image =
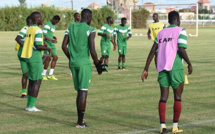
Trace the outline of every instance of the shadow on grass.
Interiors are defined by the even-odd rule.
[[[1,75],[7,75],[8,78],[10,75],[14,77],[20,76],[20,80],[22,76],[21,73],[22,72],[1,72]]]
[[[41,114],[39,116],[38,113],[32,114],[35,112],[27,112],[29,114],[24,114],[23,113],[23,112],[27,113],[26,112],[24,109],[25,108],[22,108],[12,105],[6,103],[0,102],[0,103],[2,106],[6,106],[14,109],[17,109],[13,111],[19,110],[21,112],[16,112],[16,115],[17,113],[20,117],[25,116],[25,117],[28,116],[30,120],[33,116],[33,118],[37,118],[39,119],[48,121],[58,123],[64,125],[70,126],[73,125],[71,122],[67,121],[61,120],[58,118],[56,118],[48,117],[46,112],[39,112]],[[42,116],[41,113],[43,114]],[[75,125],[75,123],[73,124]]]
[[[131,112],[124,112],[117,110],[113,110],[115,111],[105,108],[106,107],[102,107],[96,110],[102,111],[99,113],[108,113],[105,115],[109,114],[109,116],[105,116],[99,115],[96,116],[87,114],[87,118],[89,118],[96,121],[96,120],[100,121],[101,120],[104,122],[109,123],[114,125],[114,124],[118,125],[122,127],[126,127],[131,130],[132,127],[133,131],[137,131],[152,128],[152,126],[150,124],[151,121],[155,121],[157,120],[156,116],[141,115],[135,114]],[[148,120],[149,123],[143,124],[139,124],[140,120]],[[136,121],[135,123],[128,120],[120,121],[124,118],[131,119]],[[155,133],[159,133],[159,131],[155,130],[150,130],[150,132]],[[124,131],[120,130],[119,133],[126,133],[126,131]],[[114,117],[119,118],[119,121],[115,120]],[[114,118],[113,119],[109,118],[110,116]],[[145,125],[148,124],[150,125]]]
[[[14,94],[5,92],[4,91],[3,89],[0,89],[0,94],[10,96],[15,97],[19,97],[20,99],[20,96],[15,96]],[[6,90],[6,89],[5,88],[5,90]]]

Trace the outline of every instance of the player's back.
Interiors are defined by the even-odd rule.
[[[89,54],[89,50],[88,39],[90,33],[93,28],[85,23],[83,22],[79,23],[73,23],[68,27],[69,35],[69,43],[68,48],[70,56],[70,63],[71,67],[78,67],[82,65],[90,64]]]
[[[183,29],[180,27],[174,26],[176,27],[168,27],[160,31],[157,36],[158,48],[158,54],[157,67],[157,71],[159,72],[163,70],[167,70],[167,71],[171,70],[177,53],[178,47],[178,40],[180,33],[180,31]]]

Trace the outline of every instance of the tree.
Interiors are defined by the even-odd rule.
[[[25,5],[26,0],[19,0],[20,4],[21,5]]]
[[[135,28],[145,28],[146,26],[147,19],[150,14],[149,11],[144,8],[141,9],[136,11],[133,11],[132,14],[132,27]]]

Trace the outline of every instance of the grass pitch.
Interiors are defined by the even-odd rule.
[[[65,31],[56,31],[55,35],[58,39],[57,48],[59,57],[54,74],[60,80],[56,81],[43,81],[40,90],[39,96],[36,105],[43,112],[27,112],[24,110],[27,99],[21,99],[21,71],[19,62],[17,58],[17,53],[14,49],[15,45],[15,38],[18,32],[0,32],[0,100],[0,133],[27,133],[50,134],[56,133],[81,134],[100,134],[135,133],[159,133],[158,103],[160,94],[154,62],[151,63],[148,79],[143,84],[140,78],[147,57],[152,44],[146,37],[132,37],[128,42],[128,48],[126,58],[126,71],[117,71],[117,63],[118,53],[111,51],[109,63],[109,73],[102,74],[101,76],[97,75],[95,68],[93,64],[92,79],[88,94],[85,121],[91,126],[86,129],[77,129],[74,127],[77,120],[75,100],[76,98],[76,93],[74,89],[73,82],[69,75],[68,61],[61,49],[61,45]],[[215,134],[215,128],[215,65],[215,60],[214,29],[210,28],[201,28],[199,31],[199,37],[188,38],[188,47],[187,51],[193,66],[193,74],[188,77],[190,84],[185,86],[182,101],[182,112],[179,124],[186,134]],[[166,121],[167,126],[172,127],[173,107],[173,92],[171,90],[167,104]],[[96,36],[96,46],[98,57],[100,57],[100,37]],[[146,33],[146,30],[133,30],[133,33]],[[187,73],[186,63],[184,65],[184,72]]]

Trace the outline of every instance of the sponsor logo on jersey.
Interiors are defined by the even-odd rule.
[[[159,43],[163,43],[172,41],[174,39],[172,38],[162,38],[164,39],[159,39]]]
[[[152,28],[153,32],[155,30],[160,30],[160,27],[156,27],[158,28]]]

